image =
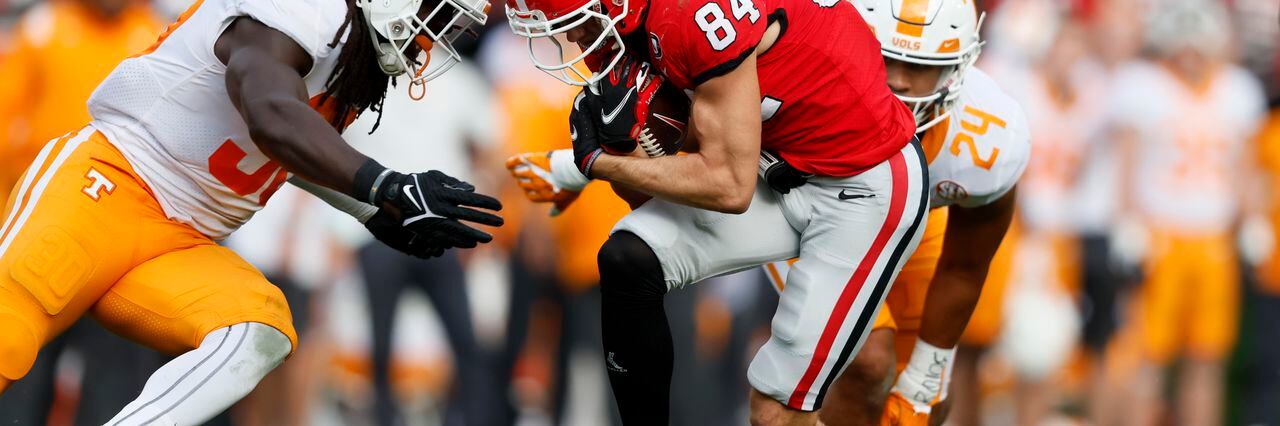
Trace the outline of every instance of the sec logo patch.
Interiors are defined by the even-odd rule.
[[[951,201],[963,200],[969,196],[966,189],[955,181],[945,180],[938,183],[935,187],[935,192],[940,198]]]

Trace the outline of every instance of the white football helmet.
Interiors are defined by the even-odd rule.
[[[1218,55],[1229,47],[1229,19],[1225,7],[1217,1],[1191,0],[1168,0],[1151,6],[1147,19],[1145,38],[1148,46],[1158,55],[1167,55],[1184,48],[1192,49],[1210,56]]]
[[[883,56],[905,62],[923,65],[945,67],[932,94],[919,97],[898,95],[899,99],[911,106],[916,119],[917,131],[924,131],[948,117],[962,87],[965,73],[977,59],[983,43],[978,35],[983,17],[977,13],[975,0],[855,0],[855,4],[880,43]]]
[[[487,0],[442,0],[424,17],[418,16],[423,0],[357,0],[356,5],[361,11],[370,30],[370,36],[378,54],[378,60],[381,70],[388,75],[395,76],[408,73],[411,87],[418,86],[444,73],[462,59],[451,43],[476,24],[483,26],[486,21],[489,4]],[[417,43],[426,59],[410,58],[404,54],[412,44]],[[438,47],[447,54],[447,58],[431,58],[432,46]]]

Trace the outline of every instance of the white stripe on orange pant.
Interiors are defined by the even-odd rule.
[[[0,241],[0,256],[3,256],[23,225],[30,216],[41,195],[58,169],[75,150],[82,143],[96,130],[87,127],[80,131],[66,143],[58,153],[56,157],[40,176],[27,202],[22,205],[21,211],[18,215],[15,222],[11,224],[6,223],[3,241]],[[25,185],[20,191],[20,195],[26,190]]]

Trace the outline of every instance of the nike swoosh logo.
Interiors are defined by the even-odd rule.
[[[417,198],[413,196],[413,191],[414,185],[406,185],[401,188],[404,196],[420,210],[427,210],[423,206],[419,205]]]
[[[611,113],[603,113],[602,119],[604,124],[610,124],[617,116],[621,111],[628,100],[637,90],[637,87],[632,87],[624,96]],[[604,112],[602,108],[602,113]]]
[[[571,141],[576,141],[577,139],[578,134],[576,129],[577,128],[571,125],[571,132],[570,137],[571,135]]]
[[[875,196],[875,194],[847,194],[843,188],[837,197],[841,200],[850,200],[855,199],[870,198]]]

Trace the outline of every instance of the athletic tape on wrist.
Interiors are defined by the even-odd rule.
[[[937,403],[946,398],[947,391],[951,378],[955,355],[955,348],[945,349],[936,347],[918,338],[906,367],[899,376],[894,386],[895,391],[899,392],[902,396],[915,403],[927,406]]]
[[[558,186],[563,189],[575,192],[581,192],[590,181],[576,166],[574,162],[574,155],[572,150],[566,149],[552,151],[549,155],[550,169],[549,171],[553,180],[553,184]]]

